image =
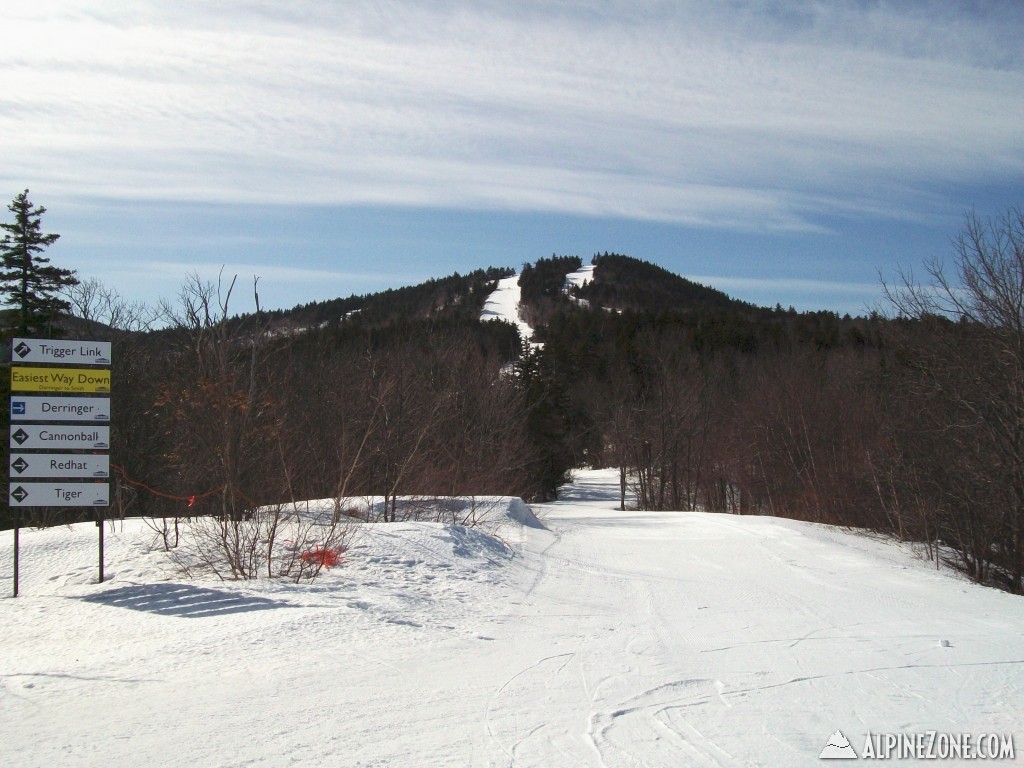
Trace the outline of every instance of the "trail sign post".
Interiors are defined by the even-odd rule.
[[[9,447],[13,449],[34,449],[109,450],[110,426],[93,425],[12,424],[10,430],[10,440]]]
[[[72,364],[81,365],[110,365],[111,349],[111,342],[86,342],[59,340],[14,338],[12,342],[12,360],[16,363]]]
[[[9,494],[9,503],[11,507],[32,506],[88,507],[105,507],[109,505],[109,485],[105,483],[67,482],[51,482],[47,483],[35,482],[12,482]]]
[[[110,369],[100,369],[49,368],[37,366],[11,366],[11,392],[61,392],[91,394],[110,392]]]
[[[109,457],[111,398],[111,342],[15,338],[12,342],[10,417],[8,507],[96,507],[99,532],[99,581],[103,582],[103,511],[109,503]],[[14,596],[18,596],[19,528],[21,520],[16,519],[14,531]]]
[[[58,421],[90,422],[97,423],[110,422],[110,397],[90,397],[13,395],[10,404],[10,417],[12,422],[17,421],[41,422]]]
[[[109,477],[109,455],[70,454],[12,453],[10,457],[10,477],[13,482],[17,478],[100,478],[104,479]]]

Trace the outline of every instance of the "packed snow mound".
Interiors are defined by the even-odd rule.
[[[521,498],[515,498],[510,498],[506,512],[508,518],[513,521],[523,526],[534,528],[546,528],[536,516],[530,506],[525,503]]]

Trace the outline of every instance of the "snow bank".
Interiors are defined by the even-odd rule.
[[[306,501],[284,507],[285,511],[293,511],[300,515],[327,517],[336,513],[368,522],[386,521],[393,512],[396,521],[439,522],[480,528],[495,532],[510,523],[532,527],[543,527],[528,505],[519,497],[482,495],[471,497],[404,496],[386,505],[382,496],[352,497],[337,500],[332,498]]]
[[[510,498],[506,512],[507,517],[511,520],[523,526],[534,528],[543,528],[545,527],[535,515],[531,507],[519,498]]]

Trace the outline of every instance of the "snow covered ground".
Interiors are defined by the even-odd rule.
[[[565,289],[567,293],[570,288],[577,287],[582,287],[587,283],[593,280],[595,265],[585,265],[579,270],[570,273],[566,275]],[[576,298],[569,296],[572,301],[582,306],[589,306],[589,302],[585,300]]]
[[[533,507],[547,528],[507,522],[493,533],[436,523],[368,524],[341,566],[311,583],[190,581],[177,574],[145,525],[135,520],[107,534],[107,583],[96,584],[96,528],[89,526],[22,532],[21,597],[0,599],[0,765],[7,766],[559,766],[812,766],[838,730],[861,753],[866,733],[1002,733],[1024,739],[1024,600],[977,586],[914,557],[907,547],[832,528],[779,519],[695,513],[617,512],[617,474],[583,471],[558,503]],[[0,552],[0,586],[11,584],[11,535],[4,532]]]
[[[513,323],[518,328],[522,341],[528,344],[532,342],[534,332],[532,327],[520,317],[521,290],[519,284],[519,275],[514,275],[499,280],[496,288],[486,300],[481,316],[482,321],[501,320]]]
[[[521,293],[518,274],[499,280],[496,288],[487,299],[481,314],[481,321],[502,320],[513,323],[518,329],[523,342],[532,346],[539,346],[533,341],[534,329],[520,316],[521,300]],[[576,271],[566,275],[565,287],[580,286],[593,279],[594,265],[587,265]]]
[[[566,275],[566,287],[580,287],[593,280],[595,265],[583,265],[581,269],[570,273]]]

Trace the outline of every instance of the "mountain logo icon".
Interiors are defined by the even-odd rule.
[[[820,754],[818,759],[858,759],[858,756],[848,740],[840,730],[836,730],[831,736],[827,744]]]

